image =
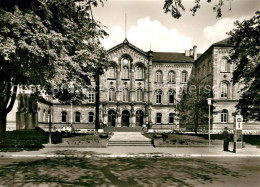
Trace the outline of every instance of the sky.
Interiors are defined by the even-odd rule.
[[[103,7],[99,2],[98,7],[93,8],[94,19],[100,21],[103,25],[107,27],[107,31],[110,36],[101,42],[107,50],[122,42],[126,36],[129,42],[141,49],[145,51],[150,50],[160,52],[183,52],[197,45],[199,53],[202,53],[214,43],[223,39],[227,38],[226,33],[234,28],[233,21],[240,20],[250,19],[260,7],[260,0],[231,0],[232,8],[230,12],[230,0],[224,0],[224,5],[222,8],[223,17],[217,19],[212,7],[220,0],[214,0],[210,3],[205,2],[208,0],[201,0],[201,7],[194,17],[189,10],[194,4],[194,0],[182,0],[185,8],[185,11],[180,19],[175,19],[169,14],[165,14],[163,8],[164,0],[106,0]]]

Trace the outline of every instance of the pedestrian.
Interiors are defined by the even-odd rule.
[[[227,127],[225,127],[223,133],[224,139],[224,143],[223,148],[224,146],[224,151],[229,151],[229,147],[228,149],[229,145],[229,143],[230,135],[227,129]]]

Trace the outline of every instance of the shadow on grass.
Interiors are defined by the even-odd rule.
[[[83,158],[72,158],[66,157],[64,158],[55,158],[26,162],[22,162],[6,165],[0,167],[0,186],[35,186],[39,185],[52,186],[193,186],[194,183],[209,184],[215,181],[221,181],[222,176],[235,177],[239,177],[238,173],[212,162],[198,159],[190,159],[148,158],[93,158],[89,159]]]

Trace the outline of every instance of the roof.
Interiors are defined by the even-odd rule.
[[[116,50],[117,49],[123,47],[125,45],[129,46],[129,47],[138,52],[144,55],[145,56],[147,56],[147,53],[137,47],[129,42],[125,37],[125,40],[121,43],[109,49],[108,52],[109,53]]]
[[[153,61],[156,62],[175,62],[188,63],[192,63],[194,62],[194,58],[191,56],[185,56],[185,53],[181,53],[167,52],[153,52]],[[198,54],[198,58],[200,55],[201,54]]]
[[[228,43],[230,39],[231,38],[227,38],[225,39],[212,44],[202,55],[198,56],[197,60],[195,61],[201,60],[199,59],[203,57],[201,56],[203,56],[212,49],[214,48],[212,47],[230,47],[232,46],[228,45]]]
[[[228,42],[230,39],[231,38],[227,38],[225,39],[220,41],[213,44],[211,45],[216,46],[229,46],[228,43]]]

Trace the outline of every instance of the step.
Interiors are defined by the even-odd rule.
[[[140,127],[105,127],[103,128],[105,132],[141,132],[142,130],[142,128]]]

